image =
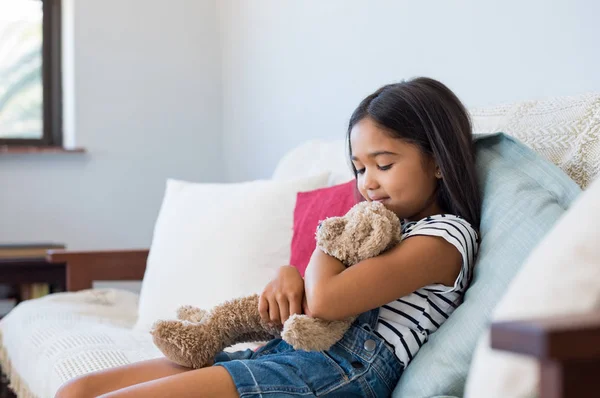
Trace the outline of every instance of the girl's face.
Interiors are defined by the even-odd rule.
[[[352,152],[352,161],[357,171],[357,185],[362,196],[368,201],[380,201],[389,209],[395,212],[401,219],[418,220],[433,214],[444,213],[436,201],[436,189],[440,175],[436,176],[438,169],[432,157],[424,155],[417,146],[400,139],[392,138],[370,118],[366,117],[359,122],[352,128],[350,135],[350,141]]]

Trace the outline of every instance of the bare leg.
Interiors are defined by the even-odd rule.
[[[80,398],[93,397],[133,385],[165,377],[179,374],[190,371],[190,368],[183,367],[176,364],[165,358],[158,358],[90,373],[71,380],[64,384],[59,390],[56,395],[57,398],[67,398],[76,397]]]
[[[193,370],[186,372],[138,384],[103,395],[102,398],[161,398],[165,397],[190,398],[240,398],[231,377],[225,368],[217,366]]]

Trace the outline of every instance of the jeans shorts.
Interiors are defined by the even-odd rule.
[[[229,372],[241,397],[263,397],[268,398],[306,396],[327,397],[389,397],[398,382],[404,367],[388,344],[374,332],[379,310],[375,309],[361,315],[352,325],[341,340],[328,350],[309,352],[295,349],[281,339],[274,339],[256,351],[248,350],[230,353],[223,351],[216,356],[214,366],[222,366]]]

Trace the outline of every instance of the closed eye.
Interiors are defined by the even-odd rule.
[[[388,164],[390,165],[381,166],[377,166],[378,169],[382,171],[386,171],[392,168],[393,164]],[[361,175],[362,174],[365,172],[365,168],[360,168],[362,169],[356,169],[357,174]]]

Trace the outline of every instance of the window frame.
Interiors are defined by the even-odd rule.
[[[42,138],[36,139],[0,138],[0,146],[25,146],[48,147],[62,147],[63,143],[62,98],[62,53],[61,44],[62,22],[62,0],[40,0],[42,4],[43,15],[42,24],[42,115]]]

